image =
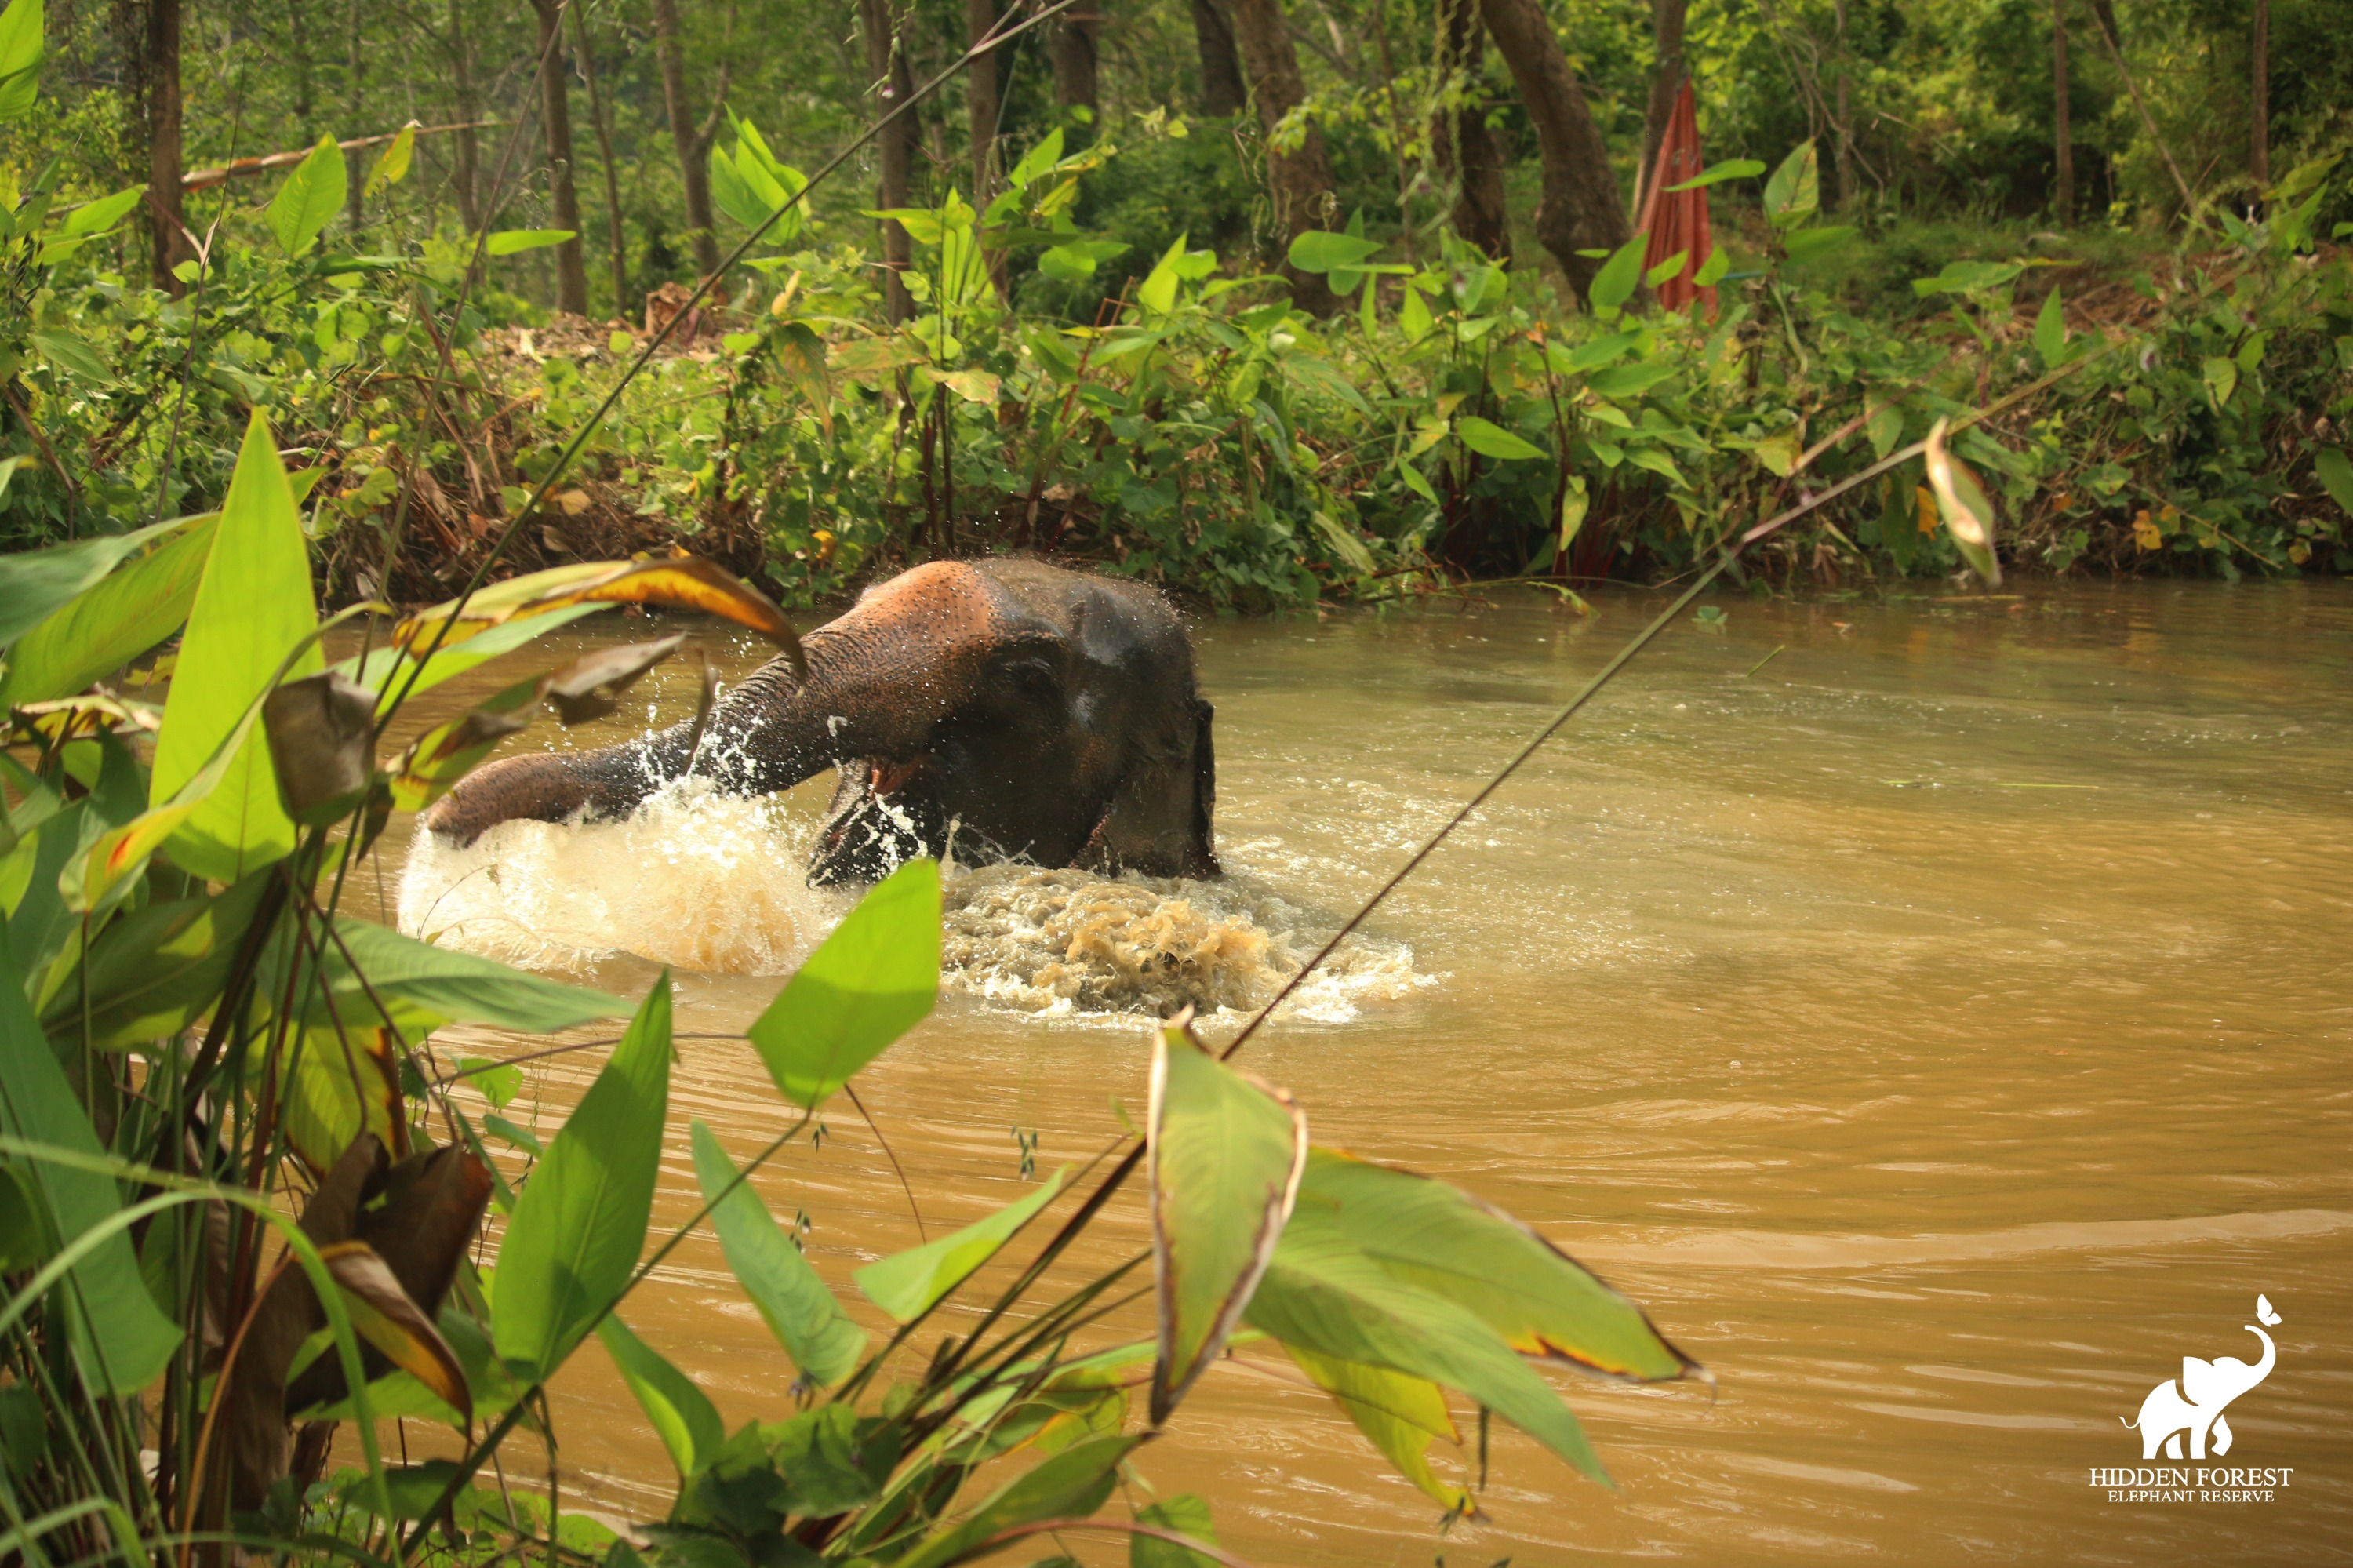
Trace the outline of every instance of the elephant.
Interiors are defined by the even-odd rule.
[[[1005,860],[1166,876],[1215,877],[1213,708],[1198,694],[1191,640],[1174,609],[1151,588],[1019,558],[923,563],[868,589],[849,611],[805,636],[806,680],[781,656],[754,672],[716,706],[702,736],[687,723],[649,737],[583,753],[511,756],[478,769],[429,810],[424,825],[439,837],[465,844],[503,820],[566,821],[625,816],[665,783],[691,774],[740,796],[778,792],[832,767],[839,778],[808,867],[812,885],[875,881],[914,856],[953,854],[967,863]]]
[[[2185,1356],[2179,1379],[2158,1383],[2146,1397],[2136,1419],[2122,1423],[2140,1431],[2146,1460],[2157,1458],[2162,1447],[2167,1457],[2181,1458],[2182,1434],[2188,1433],[2189,1458],[2206,1459],[2211,1437],[2214,1457],[2226,1457],[2234,1439],[2222,1412],[2228,1404],[2263,1382],[2276,1362],[2276,1347],[2263,1328],[2251,1324],[2245,1326],[2263,1345],[2261,1359],[2252,1365],[2232,1356],[2210,1361]],[[2259,1315],[2268,1315],[2268,1301],[2259,1300]]]

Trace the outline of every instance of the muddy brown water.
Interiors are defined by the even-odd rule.
[[[1617,1482],[1605,1490],[1498,1424],[1481,1521],[1439,1535],[1434,1510],[1266,1345],[1208,1379],[1135,1467],[1158,1491],[1203,1493],[1226,1547],[1257,1564],[1557,1563],[1637,1556],[1720,1562],[2346,1561],[2353,1539],[2353,599],[2341,587],[2178,585],[1725,605],[1726,629],[1678,625],[1383,910],[1333,978],[1252,1043],[1245,1064],[1296,1093],[1317,1139],[1446,1177],[1525,1219],[1643,1304],[1717,1383],[1644,1389],[1560,1377]],[[1225,1029],[1662,601],[1630,592],[1582,620],[1530,597],[1466,610],[1199,626],[1202,682],[1218,707],[1219,887],[966,873],[951,877],[950,976],[938,1012],[859,1080],[934,1236],[1020,1195],[1023,1141],[1044,1171],[1096,1154],[1145,1097],[1145,1013],[1189,995]],[[511,827],[466,857],[391,847],[385,896],[411,926],[638,994],[660,962],[676,966],[681,1032],[739,1032],[841,907],[797,881],[822,780],[768,805],[677,800],[617,827]],[[2230,1467],[2293,1471],[2266,1500],[2200,1500],[2193,1460],[2189,1501],[2113,1501],[2094,1471],[2144,1464],[2126,1418],[2186,1355],[2254,1359],[2257,1294],[2280,1315],[2274,1372],[2230,1407]],[[853,1268],[918,1240],[917,1222],[873,1131],[837,1102],[820,1146],[788,1148],[756,1184],[854,1310]],[[731,1423],[789,1411],[791,1367],[701,1235],[628,1302],[623,1316],[705,1387]],[[565,1496],[615,1515],[658,1513],[671,1484],[663,1451],[595,1345],[556,1389]],[[742,1160],[786,1124],[786,1111],[745,1044],[719,1037],[681,1042],[656,1225],[692,1213],[687,1118],[706,1118]],[[596,744],[683,712],[692,672],[665,669],[603,725],[522,745]],[[595,1052],[539,1065],[512,1115],[553,1131],[597,1065]],[[1077,1261],[1106,1266],[1145,1245],[1138,1202],[1120,1203]],[[512,1054],[535,1043],[452,1032],[445,1051]],[[512,673],[447,688],[420,707],[440,715]],[[1117,1542],[1071,1536],[1081,1561],[1124,1562]],[[714,637],[731,674],[758,655]]]

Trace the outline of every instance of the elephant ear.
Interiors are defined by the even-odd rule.
[[[2179,1381],[2185,1397],[2191,1404],[2201,1406],[2225,1401],[2234,1393],[2224,1376],[2221,1368],[2214,1362],[2192,1357],[2184,1357]]]

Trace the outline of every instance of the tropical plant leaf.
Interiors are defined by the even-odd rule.
[[[617,1314],[608,1314],[598,1326],[597,1335],[673,1461],[682,1480],[695,1476],[710,1464],[727,1439],[722,1419],[707,1395],[687,1376],[634,1333]]]
[[[0,709],[78,694],[169,637],[186,620],[205,568],[218,518],[209,515],[174,520],[157,531],[181,530],[151,551],[86,587],[16,639],[0,675]],[[34,597],[6,577],[8,565],[37,557],[16,555],[0,560],[0,622],[30,605]],[[113,545],[111,538],[86,543]]]
[[[666,970],[649,992],[620,1043],[520,1194],[501,1251],[496,1284],[493,1331],[497,1353],[516,1378],[527,1383],[545,1380],[621,1296],[642,1249],[659,1167],[671,1058],[671,985]]]
[[[152,807],[172,802],[250,713],[291,650],[317,627],[308,548],[269,425],[258,409],[251,418],[183,640],[154,759],[149,796]],[[215,881],[232,882],[292,851],[295,826],[281,804],[267,747],[248,733],[215,785],[171,837],[171,853],[185,869]],[[296,656],[290,675],[315,673],[324,662],[314,646]],[[341,154],[337,153],[337,204],[341,201]]]
[[[2061,289],[2054,285],[2046,296],[2039,313],[2031,339],[2038,359],[2046,371],[2057,368],[2063,359],[2067,337]]]
[[[1382,249],[1381,243],[1357,236],[1311,229],[1300,234],[1292,241],[1286,256],[1291,265],[1300,271],[1319,274],[1355,268],[1358,264],[1368,260]]]
[[[780,1091],[794,1103],[813,1109],[934,1009],[937,995],[941,935],[940,874],[936,862],[921,858],[899,868],[871,890],[807,959],[746,1033]]]
[[[1428,1453],[1432,1439],[1461,1440],[1440,1387],[1428,1380],[1370,1364],[1336,1360],[1294,1344],[1284,1348],[1310,1379],[1332,1396],[1360,1431],[1400,1473],[1452,1515],[1473,1511],[1468,1490],[1440,1479],[1429,1461]]]
[[[1764,173],[1767,165],[1759,160],[1738,158],[1720,162],[1711,165],[1693,178],[1665,187],[1665,194],[1672,194],[1709,186],[1730,179],[1751,177]]]
[[[1837,249],[1859,231],[1856,228],[1849,226],[1826,226],[1800,229],[1789,234],[1785,242],[1787,253],[1791,261],[1802,263],[1816,260]]]
[[[1611,254],[1597,271],[1588,288],[1588,300],[1596,313],[1607,320],[1631,300],[1641,281],[1648,235],[1639,234]]]
[[[406,176],[412,161],[415,135],[420,122],[413,120],[403,127],[373,164],[364,184],[364,194],[372,196],[378,195],[397,184]]]
[[[626,1001],[610,994],[536,976],[480,957],[417,940],[385,926],[348,916],[335,917],[333,942],[322,938],[319,978],[300,1014],[309,1026],[331,1028],[339,1017],[346,1026],[372,1027],[387,1022],[405,1031],[430,1029],[449,1022],[480,1023],[532,1033],[550,1033],[630,1012]],[[380,1001],[395,1016],[386,1021],[376,1009]]]
[[[1151,1386],[1150,1419],[1164,1424],[1234,1329],[1269,1263],[1296,1196],[1308,1150],[1305,1117],[1284,1093],[1220,1064],[1202,1049],[1183,1019],[1155,1032],[1147,1131],[1158,1350]]]
[[[74,981],[59,988],[43,1009],[47,1027],[79,1045],[101,1052],[125,1048],[173,1034],[209,1012],[224,989],[237,950],[260,902],[268,876],[258,873],[217,895],[150,903],[108,923],[80,965]]]
[[[0,647],[8,647],[49,620],[152,540],[186,527],[198,518],[182,517],[119,535],[97,537],[39,550],[0,556]],[[22,651],[11,654],[9,690],[16,690],[16,666]],[[66,694],[61,691],[40,693],[43,696]],[[18,701],[40,700],[28,694]]]
[[[381,1256],[364,1241],[350,1241],[321,1248],[322,1260],[344,1295],[354,1330],[396,1365],[414,1377],[462,1418],[470,1419],[473,1400],[461,1365],[427,1313],[410,1297]]]
[[[1176,262],[1184,255],[1187,236],[1181,233],[1139,286],[1136,296],[1139,306],[1150,314],[1166,315],[1175,308],[1179,282]]]
[[[780,648],[805,677],[806,662],[791,624],[771,600],[712,562],[698,556],[680,556],[663,559],[579,563],[524,575],[480,590],[463,604],[452,600],[404,620],[394,630],[394,645],[406,651],[453,648],[498,626],[585,603],[654,603],[702,611],[755,630]]]
[[[1646,1382],[1688,1376],[1694,1365],[1660,1334],[1640,1309],[1525,1224],[1440,1181],[1357,1159],[1341,1151],[1318,1149],[1307,1160],[1302,1193],[1329,1206],[1350,1242],[1399,1277],[1472,1310],[1522,1354],[1564,1361],[1592,1371]]]
[[[1044,1520],[1092,1515],[1111,1495],[1121,1463],[1145,1437],[1140,1435],[1100,1438],[1076,1446],[1047,1459],[992,1494],[964,1520],[923,1539],[895,1563],[894,1568],[944,1568],[978,1556],[983,1543],[1008,1530]]]
[[[2317,447],[2313,451],[2313,463],[2316,475],[2331,498],[2348,518],[2353,518],[2353,461],[2343,449],[2333,447]]]
[[[498,231],[489,235],[483,246],[491,257],[504,257],[562,244],[576,238],[576,230],[543,228]]]
[[[1218,1543],[1208,1504],[1196,1494],[1178,1494],[1138,1510],[1136,1522],[1163,1529],[1214,1548]],[[1166,1540],[1138,1534],[1130,1536],[1129,1568],[1219,1568],[1217,1559]]]
[[[1998,586],[2002,577],[1993,546],[1994,514],[1992,504],[1974,472],[1949,450],[1947,441],[1950,420],[1940,417],[1927,437],[1925,455],[1927,476],[1946,528],[1968,564],[1988,585]]]
[[[953,1234],[892,1255],[861,1269],[853,1277],[861,1293],[898,1322],[908,1323],[923,1314],[990,1259],[1063,1189],[1071,1170],[1066,1164],[1032,1193]]]
[[[1515,434],[1482,418],[1475,416],[1461,416],[1456,422],[1456,432],[1465,446],[1482,455],[1504,461],[1521,461],[1545,458],[1545,451]]]
[[[304,253],[345,205],[349,181],[343,154],[332,136],[323,135],[271,198],[266,215],[269,228],[282,249],[291,257]]]
[[[58,1298],[69,1320],[73,1355],[88,1386],[126,1397],[135,1394],[161,1373],[183,1337],[181,1330],[160,1311],[142,1278],[129,1233],[118,1228],[70,1268]],[[0,922],[0,1129],[19,1139],[48,1144],[96,1160],[107,1153],[75,1095],[75,1090],[35,1020],[5,923]],[[32,1194],[45,1212],[47,1233],[63,1247],[113,1220],[121,1202],[116,1180],[102,1171],[36,1159],[19,1166],[33,1177]]]
[[[748,1181],[737,1181],[738,1170],[707,1126],[698,1118],[691,1128],[692,1154],[697,1176],[729,1266],[772,1331],[812,1388],[830,1387],[856,1369],[864,1353],[870,1337],[842,1312],[839,1303],[801,1252],[784,1234]]]
[[[437,651],[419,669],[417,661],[399,646],[377,646],[363,658],[354,654],[329,667],[334,672],[378,694],[378,715],[388,710],[396,696],[419,694],[582,618],[610,608],[607,603],[588,601],[537,612],[482,630],[460,641]],[[430,643],[429,630],[420,642]]]
[[[1814,142],[1809,139],[1793,149],[1767,182],[1762,201],[1768,219],[1776,228],[1794,228],[1819,210],[1820,199],[1818,152]]]
[[[389,1146],[396,1141],[395,1127],[403,1111],[395,1043],[386,1030],[344,1027],[300,1031],[282,1073],[280,1121],[289,1141],[314,1171],[329,1170],[359,1134],[368,1132]]]
[[[407,811],[423,811],[487,758],[501,740],[529,726],[532,705],[540,695],[545,678],[533,677],[509,687],[458,717],[433,727],[410,745],[392,768],[389,789],[394,807]]]

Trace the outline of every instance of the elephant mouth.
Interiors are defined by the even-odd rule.
[[[933,760],[926,756],[905,760],[869,759],[844,765],[844,784],[853,787],[838,791],[835,809],[820,830],[807,877],[813,886],[878,881],[911,859],[941,853],[945,832],[944,813],[922,781]]]

